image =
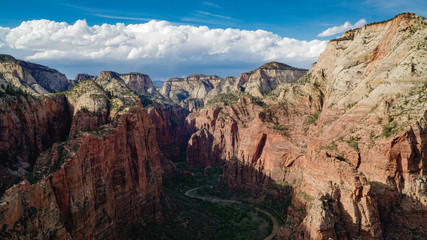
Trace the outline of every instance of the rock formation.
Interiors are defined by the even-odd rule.
[[[243,91],[257,97],[263,97],[267,93],[271,91],[277,87],[281,83],[290,83],[294,82],[304,75],[308,71],[305,69],[300,69],[292,67],[282,63],[275,62],[271,62],[263,65],[257,69],[241,75],[237,81],[238,86],[243,89]]]
[[[64,75],[53,69],[40,65],[16,59],[8,55],[0,55],[0,84],[9,84],[32,93],[47,93],[53,91],[62,91],[67,89],[69,85],[69,81]]]
[[[331,41],[324,52],[306,75],[295,83],[282,82],[262,100],[243,95],[238,101],[231,101],[210,106],[190,115],[187,121],[198,131],[190,140],[192,147],[188,146],[187,161],[189,166],[195,166],[198,159],[206,159],[202,163],[209,166],[212,159],[226,161],[222,179],[230,187],[255,191],[264,189],[275,180],[285,181],[294,187],[293,201],[288,214],[288,224],[283,227],[279,235],[280,239],[360,239],[416,239],[426,235],[427,212],[425,140],[427,107],[425,103],[427,46],[424,41],[427,34],[427,20],[414,14],[401,14],[393,19],[346,32],[341,38]],[[244,91],[259,97],[263,96],[261,84],[256,81],[256,91],[250,90],[252,85],[248,84]],[[243,75],[238,82],[250,78]]]
[[[172,78],[166,81],[160,92],[164,97],[191,111],[198,110],[208,103],[220,94],[233,94],[238,96],[244,93],[250,94],[257,97],[262,97],[267,93],[274,89],[279,84],[285,82],[294,82],[305,74],[307,70],[294,68],[282,63],[275,62],[271,62],[263,65],[257,69],[241,75],[238,79],[231,77],[221,78],[217,76],[208,76],[198,73],[185,78]]]
[[[164,104],[165,105],[158,105],[147,109],[150,117],[156,129],[156,137],[160,151],[161,151],[162,157],[161,156],[163,171],[164,175],[169,176],[172,174],[178,172],[173,162],[185,161],[184,157],[188,141],[192,132],[186,128],[186,117],[188,114],[187,110]]]
[[[168,79],[160,90],[160,93],[167,99],[173,102],[177,103],[181,103],[181,105],[187,109],[192,110],[196,110],[203,107],[203,101],[211,90],[215,88],[222,79],[217,76],[208,76],[198,73],[185,78],[174,78]]]
[[[71,90],[54,96],[50,95],[35,99],[30,96],[12,96],[6,95],[2,97],[2,131],[1,140],[9,144],[2,145],[2,155],[8,158],[8,165],[2,167],[2,171],[8,173],[16,171],[18,176],[25,174],[24,180],[10,188],[2,195],[0,207],[0,238],[18,237],[24,239],[118,239],[133,224],[145,224],[149,222],[161,222],[167,214],[163,211],[169,208],[168,202],[162,191],[162,177],[161,154],[157,144],[155,128],[146,110],[137,102],[117,108],[113,107],[117,98],[110,96],[107,89],[117,83],[115,79],[104,77],[97,83],[91,80],[81,82]],[[25,150],[22,154],[15,154],[19,148]],[[15,138],[16,142],[6,138]],[[26,129],[32,130],[25,133]]]
[[[371,24],[347,32],[340,38],[330,41],[325,51],[308,71],[273,62],[235,78],[222,78],[197,74],[184,78],[170,78],[158,93],[148,76],[134,73],[122,74],[106,71],[97,76],[78,75],[72,89],[62,93],[42,95],[38,98],[21,92],[4,93],[0,89],[0,153],[2,157],[0,191],[9,187],[0,200],[0,238],[35,238],[74,239],[103,238],[118,239],[133,224],[162,221],[167,215],[168,201],[162,190],[162,173],[166,176],[179,172],[173,163],[179,159],[186,148],[186,167],[209,167],[220,161],[226,162],[220,181],[230,187],[254,192],[263,191],[275,192],[272,186],[281,186],[292,192],[292,204],[287,211],[287,221],[278,234],[278,239],[421,239],[427,235],[427,103],[427,43],[427,20],[407,12],[385,22]],[[23,88],[53,90],[45,87],[48,81],[34,73],[34,68],[10,57],[2,57],[2,83],[25,79]],[[13,178],[24,176],[26,180],[14,185]],[[47,74],[47,67],[37,67],[38,71]]]
[[[15,96],[7,95],[0,98],[0,157],[1,161],[0,166],[0,192],[4,192],[6,188],[15,183],[28,171],[32,169],[38,155],[42,152],[51,147],[54,142],[63,141],[67,138],[71,123],[71,114],[68,107],[67,101],[64,97],[58,96],[42,99],[37,98],[27,94]]]

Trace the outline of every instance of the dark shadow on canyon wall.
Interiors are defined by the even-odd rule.
[[[384,239],[426,239],[427,229],[427,221],[426,206],[414,195],[400,194],[395,186],[393,187],[380,182],[373,181],[371,184],[375,192],[377,201],[378,211],[382,226]],[[421,226],[418,224],[423,223]],[[424,230],[424,232],[420,231]]]

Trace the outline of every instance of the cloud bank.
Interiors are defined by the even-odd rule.
[[[327,29],[318,35],[318,37],[326,37],[334,35],[340,33],[342,33],[348,30],[361,27],[365,25],[366,24],[366,20],[364,19],[360,19],[358,22],[353,25],[348,22],[348,21],[343,24],[344,25],[339,26],[335,26]]]
[[[176,25],[166,21],[152,21],[141,24],[133,24],[127,25],[120,23],[114,25],[108,24],[89,26],[85,20],[79,20],[72,24],[47,20],[24,21],[17,28],[0,28],[0,51],[2,47],[29,52],[27,59],[34,60],[42,59],[55,60],[65,59],[70,60],[92,59],[109,60],[133,60],[148,61],[152,59],[163,59],[167,62],[177,61],[184,62],[201,62],[219,61],[244,62],[277,60],[285,62],[290,59],[297,61],[314,61],[326,47],[327,42],[318,40],[306,41],[301,41],[293,38],[281,37],[271,32],[261,30],[251,31],[236,29],[211,29],[205,26]]]

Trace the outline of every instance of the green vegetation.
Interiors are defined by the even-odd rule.
[[[4,91],[5,92],[0,91],[0,97],[5,96],[6,94],[14,96],[26,96],[31,95],[25,90],[20,89],[22,88],[16,88],[16,89],[10,85],[5,86],[2,84],[1,83],[1,87]]]
[[[263,196],[239,190],[229,190],[223,182],[218,183],[218,179],[222,172],[222,164],[218,165],[208,169],[209,175],[204,177],[205,169],[191,169],[194,177],[177,176],[165,179],[164,184],[164,191],[168,197],[174,200],[172,202],[174,210],[171,216],[163,224],[150,223],[144,226],[138,224],[131,226],[127,234],[129,239],[262,239],[270,233],[272,229],[271,219],[263,213],[255,209],[255,207],[263,209],[280,218],[284,215],[291,202],[291,198],[280,198],[265,194]],[[184,192],[195,188],[199,188],[193,192],[200,196],[207,196],[224,199],[233,199],[244,203],[214,203],[186,196]],[[287,181],[280,181],[275,184],[282,188],[289,188]],[[255,201],[252,199],[262,197],[262,201]],[[182,164],[177,164],[178,167],[183,167]]]
[[[382,136],[386,137],[386,138],[396,133],[397,131],[396,126],[397,128],[397,122],[392,122],[394,123],[389,123],[385,125],[382,126]]]
[[[301,197],[308,202],[310,202],[314,200],[314,198],[309,195],[305,192],[301,190],[298,191],[300,192],[296,193],[298,194],[296,195]]]
[[[275,123],[272,127],[272,129],[278,132],[279,132],[283,133],[287,131],[287,127],[282,125],[278,123]]]
[[[284,187],[289,186],[290,186],[292,185],[285,180],[278,180],[274,181],[277,182],[275,183],[281,186],[286,186]]]
[[[35,172],[29,172],[25,174],[25,180],[26,178],[31,185],[32,185],[36,183],[41,180],[41,177],[39,173]]]
[[[249,96],[253,104],[254,103],[256,105],[260,106],[266,109],[266,108],[270,107],[270,106],[264,103],[262,99],[263,98],[253,96],[251,95],[246,95]]]
[[[321,110],[318,111],[313,114],[309,116],[304,120],[303,125],[308,125],[315,124],[316,126],[316,122],[321,112]]]
[[[326,149],[331,150],[337,150],[337,146],[339,146],[334,142],[336,141],[332,141],[330,144],[325,147]]]
[[[370,26],[372,25],[384,23],[392,20],[396,18],[401,15],[405,15],[403,16],[409,15],[410,18],[412,15],[412,13],[405,12],[405,13],[398,14],[394,17],[390,19],[377,22],[374,22],[366,24],[366,26]]]
[[[209,177],[202,177],[205,169],[193,169],[192,171],[195,177],[176,176],[165,180],[164,185],[164,189],[167,195],[173,199],[174,209],[171,217],[165,222],[161,224],[150,223],[146,226],[138,225],[132,225],[128,233],[128,237],[132,239],[237,239],[261,239],[268,235],[271,231],[272,225],[268,216],[256,210],[252,206],[241,204],[219,204],[188,197],[183,194],[188,190],[197,187],[203,186],[201,192],[205,191],[212,188],[217,184],[217,180],[222,171],[221,166],[209,169]]]
[[[352,147],[354,150],[359,151],[358,142],[359,138],[357,137],[352,136],[347,140],[346,141],[350,147]]]
[[[140,96],[140,100],[143,107],[146,107],[153,106],[154,102],[150,96]]]
[[[347,162],[348,161],[345,157],[344,158],[342,154],[338,155],[335,156],[335,157],[337,160]]]
[[[213,105],[220,102],[225,103],[223,104],[227,106],[235,104],[239,98],[240,97],[236,95],[231,93],[222,93],[224,94],[220,94],[211,99],[207,102],[207,105]]]
[[[354,33],[351,33],[346,36],[330,40],[331,41],[335,41],[340,42],[338,41],[343,41],[352,40],[350,41],[354,40]]]

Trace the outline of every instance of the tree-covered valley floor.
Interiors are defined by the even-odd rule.
[[[128,233],[128,239],[255,239],[263,239],[271,234],[273,226],[272,221],[269,216],[256,208],[261,209],[269,213],[274,216],[279,224],[283,224],[283,220],[286,215],[286,210],[290,203],[290,198],[280,198],[264,193],[253,193],[237,190],[229,190],[224,183],[218,180],[223,168],[222,163],[208,169],[208,175],[204,174],[204,169],[185,169],[193,173],[193,177],[183,176],[176,176],[164,179],[164,190],[169,199],[173,209],[171,215],[164,223],[160,224],[150,223],[144,226],[140,225],[133,225]],[[195,189],[194,193],[198,196],[211,197],[227,200],[236,200],[238,203],[213,202],[192,197],[184,194],[191,189]],[[177,166],[183,168],[183,164],[178,162]]]

